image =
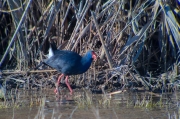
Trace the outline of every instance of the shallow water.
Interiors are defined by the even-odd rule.
[[[80,91],[75,92],[73,96],[68,95],[61,95],[59,99],[60,100],[56,100],[53,91],[33,92],[19,92],[19,99],[16,100],[19,107],[0,109],[0,119],[23,119],[27,118],[32,119],[43,119],[41,118],[50,119],[59,119],[57,118],[66,119],[72,119],[70,118],[77,119],[169,119],[170,114],[172,119],[176,115],[178,115],[178,110],[177,106],[179,97],[178,93],[176,93],[165,95],[161,98],[161,96],[154,96],[148,93],[142,92],[144,93],[133,93],[128,91],[110,96],[106,96],[101,94],[91,94],[86,92]],[[148,106],[150,99],[153,100],[153,104],[157,104],[154,106]],[[162,99],[163,107],[159,106],[160,99]],[[64,92],[66,94],[69,92]]]

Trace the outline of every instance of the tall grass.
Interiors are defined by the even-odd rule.
[[[12,77],[8,77],[10,80],[15,74],[19,74],[18,78],[23,76],[28,77],[21,80],[27,81],[33,77],[37,78],[37,75],[33,74],[30,76],[26,72],[40,63],[46,56],[49,46],[49,42],[52,40],[56,42],[57,46],[61,49],[72,50],[80,54],[84,54],[89,49],[93,49],[98,54],[99,58],[97,62],[90,68],[95,71],[94,75],[94,79],[98,78],[104,80],[105,84],[110,84],[110,81],[106,82],[112,75],[112,70],[114,75],[113,75],[112,79],[116,78],[118,82],[124,82],[121,84],[129,85],[128,82],[132,82],[141,83],[148,90],[162,89],[163,91],[167,91],[167,85],[171,85],[173,88],[179,79],[179,52],[180,46],[179,41],[180,37],[179,30],[179,1],[177,0],[162,1],[156,0],[148,0],[142,1],[130,0],[126,1],[116,0],[104,0],[98,1],[86,0],[72,0],[68,1],[62,0],[32,1],[22,1],[4,0],[2,4],[0,4],[0,13],[1,19],[0,24],[1,28],[0,33],[0,59],[0,66],[3,76],[1,80],[5,80],[7,76],[11,75]],[[54,75],[51,71],[47,74],[45,70],[41,78]],[[121,72],[118,68],[125,65],[127,66],[126,72]],[[165,77],[160,76],[165,75]]]

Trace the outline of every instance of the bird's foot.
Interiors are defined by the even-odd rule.
[[[73,91],[72,92],[71,90],[70,95],[73,95]]]
[[[57,96],[58,93],[58,91],[57,87],[54,91],[54,92]]]

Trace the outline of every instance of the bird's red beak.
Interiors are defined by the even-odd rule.
[[[95,62],[97,60],[97,56],[95,52],[93,50],[92,53],[92,57]]]

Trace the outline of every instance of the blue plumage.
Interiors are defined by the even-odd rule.
[[[64,50],[58,50],[52,45],[51,44],[51,49],[48,51],[50,51],[49,54],[52,54],[47,58],[49,59],[44,60],[44,63],[60,72],[64,74],[65,75],[74,75],[81,74],[87,71],[89,68],[93,60],[92,54],[93,56],[93,51],[89,51],[82,57],[78,54],[76,52]]]
[[[48,59],[45,59],[43,63],[46,64],[51,67],[62,73],[59,77],[57,83],[56,90],[55,88],[55,93],[58,94],[58,87],[61,79],[65,74],[66,78],[65,80],[67,87],[69,88],[71,95],[73,91],[70,85],[69,86],[68,77],[70,75],[74,75],[81,74],[87,71],[89,68],[94,58],[95,61],[96,59],[96,53],[95,55],[94,51],[89,51],[82,57],[78,54],[76,52],[64,50],[57,50],[56,45],[53,43],[51,43],[51,46],[49,52]]]

